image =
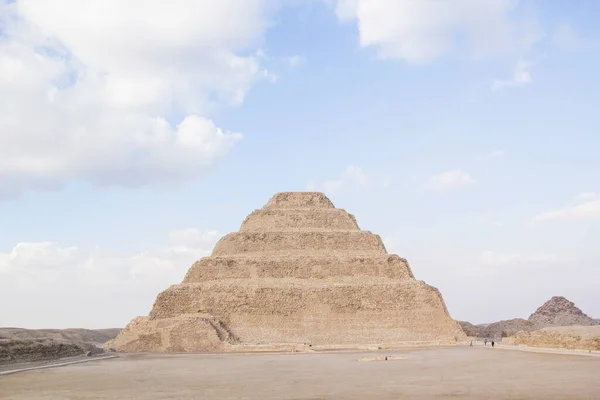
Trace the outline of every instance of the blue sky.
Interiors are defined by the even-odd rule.
[[[362,0],[354,1],[223,1],[170,5],[156,1],[146,7],[109,0],[101,13],[97,2],[21,0],[0,5],[0,170],[0,302],[20,305],[0,310],[0,325],[35,327],[93,327],[122,326],[134,316],[146,314],[159,290],[179,281],[193,260],[209,253],[219,236],[238,229],[244,217],[279,191],[319,190],[357,217],[360,227],[381,235],[389,250],[409,259],[415,275],[440,289],[454,318],[480,322],[527,316],[553,295],[564,295],[591,315],[600,317],[600,255],[595,240],[600,234],[599,94],[600,35],[593,19],[600,11],[597,2],[461,0],[447,2]],[[61,6],[70,11],[55,14]]]

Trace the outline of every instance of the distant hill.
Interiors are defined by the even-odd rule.
[[[571,326],[591,326],[600,324],[600,319],[593,319],[585,314],[572,302],[561,296],[555,296],[538,308],[527,320],[519,318],[483,324],[474,325],[466,321],[458,321],[461,327],[467,336],[493,338],[500,338],[512,336],[521,331],[529,332],[548,327]]]
[[[536,329],[540,329],[545,327],[568,326],[574,325],[583,326],[592,326],[599,323],[585,314],[572,302],[561,296],[554,296],[535,311],[528,319],[534,324]]]
[[[533,324],[527,320],[519,318],[515,318],[517,319],[505,320],[487,324],[482,324],[474,325],[465,321],[458,321],[467,336],[486,338],[501,338],[513,335],[518,332],[523,330],[528,331],[532,329]]]
[[[530,321],[519,318],[508,320],[500,321],[490,324],[484,329],[483,336],[491,338],[502,338],[514,335],[515,334],[520,331],[528,331],[532,330],[534,325]]]
[[[482,337],[485,328],[480,325],[474,325],[466,321],[458,321],[459,324],[463,330],[466,335],[472,337]]]
[[[0,339],[41,339],[64,340],[75,342],[82,342],[92,344],[98,347],[102,347],[104,343],[116,337],[121,329],[117,328],[101,329],[93,330],[77,328],[63,329],[29,329],[8,327],[6,328],[0,328]]]
[[[90,355],[103,353],[102,347],[104,343],[116,337],[121,330],[116,328],[95,330],[81,329],[44,329],[0,328],[0,365],[38,361],[51,360],[87,354]]]

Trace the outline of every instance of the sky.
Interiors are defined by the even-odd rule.
[[[181,280],[192,262],[209,254],[220,237],[238,229],[245,216],[280,191],[323,191],[335,204],[355,215],[360,227],[381,236],[388,251],[408,259],[415,277],[439,288],[453,318],[479,323],[527,316],[552,296],[564,295],[589,315],[600,318],[600,131],[600,75],[600,29],[595,22],[600,6],[597,1],[457,0],[179,0],[167,2],[158,0],[0,0],[0,325],[31,328],[122,327],[137,315],[147,315],[158,293]]]

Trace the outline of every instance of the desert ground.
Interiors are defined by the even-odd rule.
[[[0,399],[257,399],[421,399],[444,398],[477,399],[597,399],[600,395],[600,357],[533,353],[478,346],[458,346],[445,348],[415,349],[382,353],[260,354],[245,355],[239,354],[132,354],[113,359],[42,370],[29,371],[0,377]],[[358,362],[359,357],[395,356],[401,359],[393,361]]]

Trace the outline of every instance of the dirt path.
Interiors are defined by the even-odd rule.
[[[69,361],[49,361],[42,363],[30,363],[4,366],[4,368],[0,371],[0,375],[8,375],[17,373],[22,372],[31,371],[41,369],[53,368],[76,364],[109,359],[119,357],[115,355],[111,355],[109,356],[94,357],[92,358],[88,357],[84,358],[78,357],[76,359]]]
[[[59,368],[38,370],[0,377],[0,399],[141,399],[299,399],[430,399],[451,397],[465,399],[596,399],[600,390],[600,358],[535,353],[465,346],[424,351],[415,349],[382,353],[355,353],[264,355],[132,355],[94,363],[75,364]],[[381,355],[406,357],[395,361],[373,362],[357,362],[360,357]]]

